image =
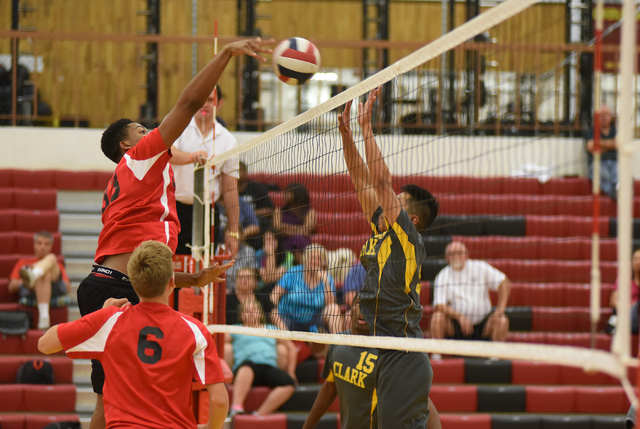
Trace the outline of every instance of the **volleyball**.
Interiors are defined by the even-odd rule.
[[[301,85],[308,81],[319,69],[321,60],[319,51],[315,45],[306,39],[298,37],[293,37],[283,41],[275,48],[272,58],[272,67],[277,77],[283,82],[290,85]]]

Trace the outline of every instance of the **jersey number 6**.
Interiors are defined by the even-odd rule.
[[[152,327],[148,326],[140,330],[137,352],[138,357],[143,363],[154,364],[160,360],[162,356],[162,349],[160,345],[157,341],[149,340],[147,335],[153,335],[157,339],[162,339],[164,336],[163,332],[157,327]],[[146,350],[151,350],[153,354],[148,355]]]

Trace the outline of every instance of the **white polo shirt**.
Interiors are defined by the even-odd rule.
[[[489,296],[489,289],[496,291],[501,283],[506,278],[505,274],[483,261],[477,260],[467,260],[463,269],[458,271],[453,269],[450,265],[444,268],[437,276],[435,280],[434,297],[433,307],[440,304],[450,306],[453,310],[462,314],[468,318],[472,324],[479,324],[491,310],[491,304]]]
[[[215,120],[215,151],[213,145],[213,132],[210,132],[207,136],[203,136],[195,122],[195,118],[193,118],[183,133],[176,141],[173,145],[179,150],[190,153],[202,150],[207,152],[210,156],[223,153],[237,146],[237,141],[229,131]],[[194,175],[194,164],[187,164],[185,165],[173,165],[174,174],[176,185],[176,200],[184,204],[193,205]],[[210,189],[212,189],[214,203],[220,196],[220,173],[223,172],[228,175],[237,179],[239,177],[238,164],[238,158],[234,157],[215,167],[211,183],[210,181]]]

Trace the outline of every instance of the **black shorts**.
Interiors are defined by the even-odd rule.
[[[467,340],[490,340],[490,336],[485,336],[483,335],[485,327],[489,318],[493,312],[490,312],[482,321],[477,324],[473,325],[473,333],[467,336],[463,335],[460,324],[457,319],[451,319],[454,329],[454,333],[453,337],[447,337],[448,339]]]
[[[283,386],[294,386],[295,383],[292,377],[284,371],[276,367],[264,364],[257,364],[248,360],[241,363],[236,370],[236,374],[241,367],[246,366],[250,367],[254,373],[254,378],[252,386],[264,386],[272,388]]]
[[[378,428],[383,429],[426,429],[429,417],[428,400],[432,383],[433,373],[427,353],[397,351],[380,349],[377,363],[375,367],[377,399]]]
[[[119,279],[96,276],[92,273],[81,282],[78,288],[77,295],[78,305],[81,315],[84,316],[101,309],[105,301],[110,298],[127,298],[134,305],[139,303],[140,301],[129,281]],[[92,367],[91,380],[94,392],[98,394],[102,394],[104,382],[104,371],[101,363],[97,360],[92,360]],[[118,276],[125,276],[120,273],[116,272]],[[93,266],[95,271],[97,266]]]

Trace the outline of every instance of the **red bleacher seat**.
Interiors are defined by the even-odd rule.
[[[16,229],[19,231],[30,232],[36,232],[42,230],[47,230],[53,232],[58,231],[59,221],[59,212],[56,210],[26,210],[16,209],[15,211],[16,215],[15,220]]]
[[[20,305],[16,302],[14,303],[0,303],[0,311],[18,311],[20,307]]]
[[[96,172],[92,171],[54,171],[54,180],[56,188],[66,190],[96,190],[105,189],[107,186],[101,187],[96,185]]]
[[[0,209],[0,231],[4,231],[11,232],[15,231],[16,227],[15,218],[15,213],[13,209]]]
[[[560,380],[560,365],[541,362],[517,361],[512,361],[512,384],[559,384]]]
[[[358,235],[371,234],[371,229],[370,225],[365,219],[363,213],[327,213],[319,212],[317,214],[316,225],[317,223],[316,233],[321,234],[341,234]]]
[[[453,359],[432,360],[431,365],[433,369],[433,384],[460,384],[465,382],[465,364],[464,359],[458,358]]]
[[[15,188],[14,193],[14,208],[32,210],[57,210],[57,190],[52,188],[44,189]]]
[[[244,408],[246,412],[252,412],[258,409],[263,402],[271,391],[271,389],[267,387],[252,387],[244,402]],[[233,394],[233,385],[227,385],[228,394],[230,403],[231,403]]]
[[[4,385],[0,385],[0,411],[22,411],[24,406],[24,389],[25,385],[17,384],[8,384]]]
[[[25,358],[21,356],[0,356],[0,384],[15,383],[16,373],[18,369],[24,362]]]
[[[457,385],[453,386],[443,385],[433,385],[429,395],[439,412],[458,412],[477,411],[477,385]]]
[[[247,415],[236,415],[233,422],[233,429],[288,429],[286,414],[272,414],[270,415],[261,416]]]
[[[14,207],[14,198],[13,200],[14,192],[14,188],[4,188],[0,187],[0,209],[10,209]]]
[[[582,332],[589,331],[590,325],[589,309],[576,307],[536,307],[532,307],[532,331],[539,331],[562,332]]]
[[[67,412],[74,412],[76,403],[76,387],[72,384],[67,384],[63,385],[25,385],[24,394],[24,400],[23,411],[44,411]]]
[[[590,237],[592,232],[592,219],[588,216],[578,217],[580,216],[548,216],[526,215],[526,236],[533,236],[558,237],[572,237],[577,236],[586,237]],[[609,217],[601,217],[599,220],[599,234],[604,237],[609,237]]]
[[[322,234],[315,234],[311,237],[312,243],[317,243],[330,250],[334,250],[338,248],[349,248],[357,255],[359,255],[363,245],[370,237],[370,234],[352,235]]]
[[[35,414],[27,414],[26,417],[26,424],[25,429],[41,429],[46,426],[52,423],[56,422],[75,421],[79,421],[79,417],[74,414],[43,415]]]
[[[50,170],[13,170],[12,175],[12,186],[16,187],[36,189],[55,188],[54,175],[54,171]]]
[[[619,380],[604,373],[600,372],[585,372],[582,368],[567,366],[561,366],[559,376],[561,384],[572,385],[600,385],[611,384],[615,385],[619,384]]]
[[[17,250],[17,240],[16,233],[12,232],[0,232],[0,254],[10,254],[19,253]],[[32,243],[32,249],[33,247],[33,241]]]
[[[0,169],[0,188],[10,187],[12,183],[12,174],[14,170],[10,169]]]
[[[492,425],[491,416],[487,414],[471,414],[467,415],[449,414],[440,414],[440,418],[443,429],[491,429]]]
[[[525,282],[558,282],[556,281],[587,283],[590,281],[590,260],[576,261],[561,261],[548,259],[532,260],[498,259],[489,259],[487,262],[507,275],[512,281]],[[617,263],[604,261],[600,263],[600,268],[602,275],[602,281],[606,283],[614,283],[617,275]]]
[[[0,414],[0,427],[3,429],[24,429],[26,422],[26,416],[23,414]]]
[[[590,333],[560,333],[538,332],[508,332],[507,342],[521,342],[541,344],[546,344],[565,345],[590,348]],[[611,337],[606,334],[596,334],[596,348],[602,350],[610,350]]]
[[[20,258],[21,255],[13,254],[8,255],[0,255],[0,278],[8,278],[13,268]]]
[[[552,178],[542,186],[544,194],[563,195],[590,195],[592,192],[592,187],[591,183],[588,179],[579,177],[574,177],[572,178]]]
[[[568,413],[576,411],[576,397],[575,388],[562,386],[558,387],[550,387],[526,386],[526,403],[525,407],[527,412],[550,413]]]
[[[575,387],[577,412],[584,413],[625,413],[629,410],[630,404],[622,387]]]
[[[431,301],[431,282],[429,281],[421,281],[420,298],[420,304],[424,306],[429,305],[430,305]]]

